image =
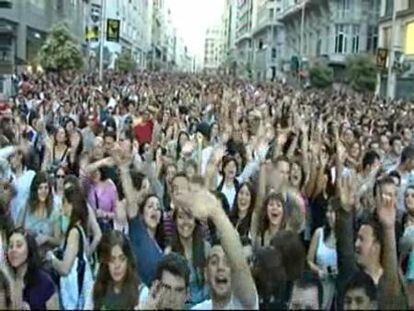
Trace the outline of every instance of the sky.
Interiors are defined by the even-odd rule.
[[[167,4],[170,6],[174,26],[177,28],[177,33],[183,38],[191,53],[195,54],[200,60],[203,56],[204,51],[203,51],[205,32],[208,27],[218,23],[220,20],[224,7],[224,0],[167,0]]]

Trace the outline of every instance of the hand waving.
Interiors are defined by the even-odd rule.
[[[341,204],[342,209],[347,212],[351,212],[356,203],[356,191],[355,187],[356,183],[355,177],[353,173],[350,174],[345,176],[337,176],[339,185],[339,197]]]
[[[396,215],[397,213],[396,211],[395,198],[390,195],[384,193],[380,190],[375,199],[377,216],[382,225],[386,228],[394,228],[396,219]]]
[[[220,206],[219,200],[210,192],[206,189],[198,185],[192,184],[190,188],[190,191],[182,193],[176,196],[176,203],[188,213],[192,215],[196,218],[202,221],[206,220],[215,214]]]

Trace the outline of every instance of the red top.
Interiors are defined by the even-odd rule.
[[[154,125],[153,120],[149,120],[138,124],[134,127],[135,137],[139,143],[140,145],[146,142],[151,144]]]

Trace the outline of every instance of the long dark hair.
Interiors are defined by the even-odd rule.
[[[180,145],[180,139],[182,135],[188,136],[186,137],[189,139],[190,139],[189,134],[187,132],[183,131],[181,131],[178,135],[177,141],[176,154],[176,160],[178,160],[180,158],[181,152],[183,146]]]
[[[128,240],[121,232],[116,231],[112,231],[105,234],[101,240],[100,249],[100,254],[99,258],[100,264],[95,284],[94,283],[93,293],[94,309],[99,310],[105,307],[105,302],[107,301],[109,292],[113,291],[114,283],[109,271],[109,264],[111,257],[111,251],[115,246],[119,246],[127,259],[127,270],[124,279],[122,282],[121,294],[122,298],[121,305],[117,306],[121,309],[129,310],[133,309],[139,303],[138,289],[139,283],[135,258],[130,244]]]
[[[68,147],[70,146],[70,139],[67,131],[65,127],[61,126],[60,126],[55,129],[53,137],[54,137],[53,143],[53,147],[55,147],[57,144],[57,135],[60,129],[63,129],[65,133],[66,137],[65,145]]]
[[[284,198],[282,194],[280,193],[271,192],[265,199],[263,203],[263,207],[261,225],[259,229],[260,234],[264,234],[265,232],[269,227],[270,222],[267,213],[267,208],[269,203],[274,200],[277,201],[281,202],[281,203],[283,207],[283,215],[280,227],[280,229],[284,229],[286,227],[287,219],[287,212],[286,203]]]
[[[81,156],[83,152],[84,146],[83,140],[83,136],[82,134],[79,130],[75,130],[75,132],[78,136],[79,134],[79,143],[75,151],[74,163],[71,162],[71,158],[69,156],[68,158],[70,167],[72,171],[76,174],[80,173],[79,172],[79,168]]]
[[[27,269],[26,273],[24,277],[24,283],[29,286],[33,285],[38,281],[37,274],[41,268],[41,262],[36,241],[35,241],[34,237],[22,228],[21,227],[15,229],[11,231],[8,237],[8,242],[10,242],[11,236],[15,234],[19,234],[23,236],[27,244],[28,252],[28,256],[26,261],[27,265]],[[12,269],[15,270],[15,268]],[[10,266],[10,262],[9,263]]]
[[[11,309],[11,289],[10,282],[3,271],[1,269],[0,271],[0,292],[4,292],[5,296],[6,303],[6,307],[7,309]]]
[[[14,227],[13,222],[8,211],[8,204],[4,199],[0,199],[0,232],[5,234],[5,237],[7,237]]]
[[[87,227],[88,217],[88,209],[86,201],[84,196],[82,195],[83,191],[81,191],[79,183],[69,182],[68,181],[70,176],[65,178],[64,195],[64,199],[68,201],[72,206],[72,210],[69,223],[68,232],[75,226],[78,221],[86,232]]]
[[[327,203],[326,207],[324,210],[324,223],[323,227],[324,241],[326,242],[330,236],[330,235],[335,233],[328,223],[328,219],[326,215],[326,214],[330,208],[332,210],[334,209],[334,205],[333,205],[335,200],[334,198],[330,198]]]
[[[241,190],[243,187],[247,187],[248,190],[251,198],[247,213],[246,218],[250,224],[251,218],[255,204],[256,197],[256,193],[253,188],[251,184],[249,182],[245,182],[241,184],[240,183],[239,189],[238,187],[234,202],[233,207],[230,212],[229,216],[234,225],[241,219],[239,219],[238,210],[238,200],[239,194]]]
[[[231,162],[234,162],[236,166],[236,176],[239,168],[239,166],[237,160],[232,156],[225,156],[224,155],[221,169],[222,179],[218,187],[217,188],[218,191],[222,191],[225,181],[225,169],[227,165]],[[236,189],[237,193],[239,188],[239,183],[236,177],[234,179],[234,185]]]
[[[205,245],[203,232],[201,224],[198,220],[195,220],[195,227],[192,234],[192,249],[193,259],[191,263],[196,270],[196,274],[197,284],[201,287],[204,283],[204,277],[203,270],[205,266],[205,260],[206,256],[205,251]],[[180,254],[185,257],[184,248],[181,242],[178,231],[177,226],[175,226],[171,244],[172,251]],[[175,224],[177,221],[178,213],[178,209],[174,209],[173,217]]]
[[[49,178],[48,174],[45,172],[38,172],[34,178],[32,182],[30,187],[29,202],[29,208],[31,213],[34,213],[38,207],[39,202],[38,193],[38,189],[40,185],[45,183],[48,185],[49,189],[49,193],[45,203],[48,217],[49,217],[53,210],[53,202],[52,185]]]
[[[159,223],[156,230],[155,237],[156,240],[161,249],[164,249],[165,245],[165,235],[163,221],[163,215],[161,211],[160,223],[159,221]],[[155,198],[161,203],[159,198],[154,194],[147,194],[149,195],[145,196],[140,206],[139,207],[139,215],[142,216],[144,211],[144,208],[148,200],[153,197]]]

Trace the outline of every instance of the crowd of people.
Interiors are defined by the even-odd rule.
[[[334,91],[296,90],[278,82],[254,84],[231,77],[140,72],[131,74],[108,71],[100,82],[95,74],[74,73],[20,74],[17,95],[0,104],[0,309],[48,310],[195,309],[322,309],[326,310],[407,309],[414,306],[414,152],[413,137],[414,103],[400,101],[385,101],[367,94],[358,94],[348,90]]]

